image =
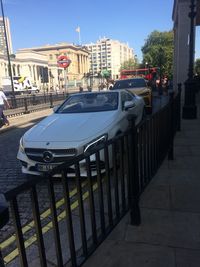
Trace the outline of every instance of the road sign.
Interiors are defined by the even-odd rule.
[[[61,55],[58,57],[58,61],[57,62],[58,66],[64,68],[68,68],[71,62],[71,61],[68,57],[64,55]]]

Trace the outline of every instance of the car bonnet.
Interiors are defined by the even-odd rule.
[[[48,141],[55,142],[79,142],[87,139],[94,138],[103,133],[115,120],[116,115],[117,111],[111,111],[107,112],[86,113],[78,114],[54,114],[50,116],[43,120],[24,134],[24,142],[44,142]]]

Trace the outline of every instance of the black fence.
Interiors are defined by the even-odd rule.
[[[30,112],[39,110],[44,109],[48,107],[52,107],[62,102],[67,96],[68,95],[64,93],[56,94],[50,93],[48,94],[38,95],[36,94],[34,95],[20,96],[14,99],[13,98],[9,98],[8,100],[11,108],[5,110],[5,114],[8,116],[25,113],[25,114]]]
[[[159,168],[165,158],[173,159],[173,141],[176,131],[180,129],[180,89],[177,95],[171,94],[169,103],[158,112],[149,117],[136,126],[133,117],[129,117],[129,127],[128,131],[105,143],[100,144],[92,150],[56,167],[43,178],[31,179],[20,186],[8,192],[5,196],[10,208],[10,219],[8,224],[13,231],[13,236],[4,238],[0,245],[2,254],[2,258],[6,266],[13,262],[18,266],[47,266],[47,261],[52,261],[55,266],[80,266],[106,237],[125,214],[130,210],[130,224],[139,225],[142,220],[140,214],[139,200],[142,193]],[[30,214],[27,219],[23,217],[23,210],[21,206],[28,197],[31,204],[27,209]],[[41,205],[40,198],[45,195],[46,202]],[[61,174],[60,178],[52,178],[57,174]],[[83,178],[83,167],[86,172],[85,178]],[[2,227],[2,232],[7,226]]]

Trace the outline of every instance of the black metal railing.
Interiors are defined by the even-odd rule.
[[[8,100],[11,108],[5,110],[5,115],[10,116],[8,117],[13,116],[18,114],[27,113],[43,109],[50,108],[61,103],[67,96],[67,95],[63,93],[61,94],[54,94],[50,93],[48,94],[40,95],[20,96],[22,97],[15,98],[15,106],[12,98],[9,98]]]
[[[153,177],[167,155],[173,160],[173,141],[176,131],[180,129],[180,89],[177,95],[172,94],[169,103],[158,112],[149,117],[136,126],[133,117],[129,117],[129,128],[126,133],[119,135],[115,138],[104,143],[92,150],[58,166],[45,176],[33,179],[6,193],[5,196],[10,205],[10,227],[13,231],[13,240],[6,238],[0,245],[3,259],[6,266],[11,261],[16,261],[16,266],[29,266],[34,254],[35,266],[47,266],[47,259],[52,261],[57,266],[64,266],[68,263],[71,267],[80,266],[106,237],[125,214],[130,210],[130,223],[138,226],[141,222],[139,202],[141,194]],[[31,205],[28,209],[29,213],[28,220],[23,218],[23,213],[20,205],[29,197]],[[45,205],[39,201],[45,191]],[[53,175],[61,174],[60,179],[55,179]],[[85,178],[83,178],[83,168],[85,172]]]

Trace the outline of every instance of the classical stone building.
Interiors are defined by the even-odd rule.
[[[174,52],[174,83],[175,87],[178,83],[180,83],[184,84],[188,77],[189,55],[189,44],[190,28],[190,24],[191,20],[190,19],[189,14],[191,11],[190,7],[191,3],[191,0],[175,0],[174,2],[173,13],[172,18],[174,22],[174,45],[175,43]],[[194,21],[194,27],[199,26],[200,24],[200,1],[198,0],[194,0],[195,8],[196,15]],[[195,44],[195,30],[194,32],[193,39]],[[194,46],[193,57],[195,57],[195,48]]]
[[[184,102],[182,109],[182,119],[197,119],[196,93],[199,88],[199,84],[197,79],[194,79],[194,68],[196,31],[195,30],[196,26],[200,25],[200,0],[175,0],[174,3],[173,13],[175,46],[174,53],[174,88],[178,88],[175,86],[179,83],[183,84],[182,99]]]
[[[89,70],[88,51],[85,46],[79,46],[71,44],[63,43],[52,45],[47,45],[43,46],[24,49],[20,49],[17,53],[28,53],[32,52],[41,54],[45,56],[47,61],[48,66],[48,70],[49,84],[51,88],[57,85],[60,87],[63,87],[65,82],[65,70],[61,67],[59,67],[57,62],[60,55],[64,55],[68,57],[71,61],[70,66],[66,70],[67,72],[66,77],[67,75],[68,84],[75,85],[78,80],[80,82],[84,75],[85,72],[86,74]]]
[[[51,89],[55,89],[58,85],[60,89],[65,87],[65,78],[69,86],[76,86],[83,82],[82,78],[89,70],[88,54],[90,54],[85,47],[70,44],[62,43],[63,44],[49,45],[38,47],[21,49],[16,52],[16,54],[10,57],[12,73],[13,76],[28,76],[34,84],[35,84],[41,89],[46,88]],[[7,55],[0,54],[0,86],[2,86],[4,77],[8,77],[9,75]],[[71,60],[71,64],[67,69],[66,74],[64,69],[58,66],[57,62],[60,55],[65,55]]]
[[[44,87],[41,78],[41,69],[48,69],[48,63],[47,58],[45,55],[32,51],[27,52],[23,51],[25,52],[19,52],[14,55],[11,55],[10,58],[12,74],[12,76],[26,76],[30,78],[33,84],[37,85],[40,88]],[[4,79],[9,77],[9,71],[7,55],[0,55],[0,86],[3,86],[4,82]]]

